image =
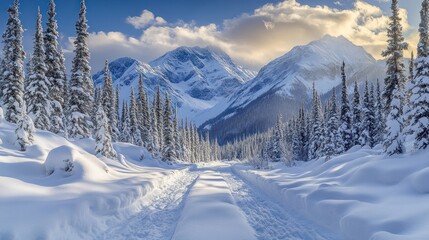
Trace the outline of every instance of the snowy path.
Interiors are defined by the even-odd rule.
[[[247,221],[245,216],[235,203],[228,185],[220,173],[212,171],[204,171],[200,176],[195,184],[192,188],[188,197],[175,233],[172,240],[197,240],[201,239],[208,240],[256,240],[254,231]]]
[[[205,168],[200,168],[193,171],[185,171],[181,177],[167,182],[154,190],[146,197],[145,206],[141,212],[132,218],[125,221],[102,235],[99,239],[141,239],[150,240],[155,239],[164,240],[198,240],[202,239],[247,240],[257,239],[262,240],[329,240],[338,238],[299,216],[289,212],[274,202],[265,195],[234,174],[229,165],[222,164]]]
[[[183,200],[187,195],[191,186],[193,185],[198,174],[194,172],[184,171],[184,174],[178,179],[173,179],[156,188],[147,196],[144,197],[148,199],[144,205],[143,210],[134,217],[123,222],[117,226],[104,233],[99,239],[114,239],[135,240],[139,239],[152,240],[170,239],[174,232],[177,221],[179,220],[181,211],[183,207]]]
[[[271,201],[268,197],[254,189],[238,177],[227,171],[224,171],[223,176],[231,190],[238,206],[242,209],[251,225],[257,233],[257,239],[262,240],[327,240],[336,239],[336,237],[329,233],[325,233],[324,230],[320,229],[299,216],[289,213],[277,204]]]

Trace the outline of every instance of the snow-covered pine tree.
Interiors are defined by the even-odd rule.
[[[402,96],[401,91],[395,88],[393,92],[394,95],[391,102],[391,109],[387,117],[386,128],[386,134],[385,138],[384,143],[385,152],[389,155],[401,154],[405,152],[403,130],[403,120],[400,109],[401,107],[401,98]]]
[[[164,132],[164,139],[162,156],[162,160],[168,162],[174,162],[177,158],[176,159],[175,145],[174,132],[172,120],[172,109],[170,99],[168,93],[169,92],[166,92],[165,97],[163,120]]]
[[[3,52],[2,77],[3,103],[5,107],[5,119],[10,122],[15,123],[19,120],[24,113],[25,104],[24,101],[24,62],[25,54],[22,41],[23,30],[19,16],[19,0],[15,0],[14,4],[8,8],[8,13],[9,15],[5,31],[3,35]]]
[[[25,113],[23,113],[19,118],[16,126],[15,133],[16,139],[16,143],[20,148],[21,151],[25,151],[27,147],[28,146],[32,144],[33,144],[34,139],[33,135],[35,131],[35,128],[32,119]]]
[[[354,90],[352,106],[353,110],[353,119],[352,117],[353,122],[352,127],[352,131],[354,143],[353,145],[360,145],[360,141],[359,140],[361,135],[362,129],[362,111],[361,106],[359,89],[356,81],[354,85]]]
[[[93,127],[93,123],[91,117],[93,109],[94,96],[94,88],[91,76],[91,68],[89,64],[90,55],[88,47],[88,38],[89,38],[87,21],[86,16],[86,10],[85,1],[81,0],[79,19],[76,24],[76,29],[77,35],[74,44],[75,47],[74,52],[75,56],[72,62],[71,77],[69,84],[69,101],[68,106],[69,108],[67,117],[69,137],[74,138],[87,138],[91,136]]]
[[[391,104],[393,98],[395,97],[393,92],[394,92],[396,88],[397,94],[400,94],[399,99],[400,101],[402,98],[402,90],[404,86],[405,82],[404,68],[405,68],[403,61],[403,51],[407,49],[408,45],[404,41],[403,33],[402,32],[401,19],[399,15],[398,0],[392,0],[391,7],[392,14],[389,19],[389,26],[387,30],[388,40],[388,45],[386,50],[382,52],[382,56],[387,58],[387,72],[385,80],[385,88],[383,94],[385,102],[384,106],[386,115],[390,113],[392,107]],[[402,103],[400,103],[399,110],[399,114],[402,115],[402,109],[401,107]]]
[[[49,90],[50,84],[45,74],[47,69],[45,63],[45,55],[43,34],[42,25],[42,17],[40,13],[40,8],[38,8],[36,26],[36,30],[34,38],[34,49],[31,60],[32,62],[26,92],[28,102],[27,103],[27,108],[28,114],[32,119],[35,127],[42,130],[49,130],[51,127],[50,116],[52,107],[49,96]]]
[[[96,119],[97,124],[96,125],[95,138],[96,142],[95,151],[96,155],[101,156],[102,156],[113,159],[117,156],[116,152],[113,147],[109,130],[109,120],[104,111],[104,106],[100,103],[98,107]]]
[[[383,94],[385,101],[385,111],[388,115],[386,125],[386,135],[384,141],[385,152],[389,155],[400,154],[405,151],[403,144],[404,143],[403,130],[403,99],[404,95],[403,92],[406,79],[404,74],[403,51],[407,49],[408,45],[404,42],[404,38],[402,34],[401,18],[399,16],[398,0],[392,0],[391,11],[392,9],[392,15],[390,19],[388,30],[388,47],[382,54],[383,57],[387,57],[387,71],[385,81],[385,89]]]
[[[157,121],[157,130],[158,138],[159,144],[158,142],[159,149],[163,149],[164,136],[163,135],[164,128],[163,123],[164,125],[163,106],[162,97],[161,92],[159,84],[157,90],[154,100],[154,109]]]
[[[173,131],[174,139],[175,147],[174,145],[176,159],[183,160],[181,157],[183,154],[183,146],[181,138],[182,138],[181,133],[181,132],[179,129],[178,114],[177,109],[177,105],[174,109],[173,118]]]
[[[270,158],[271,156],[271,161],[278,162],[283,161],[285,156],[283,140],[283,123],[282,116],[280,113],[277,118],[277,121],[275,126],[273,130],[273,134],[271,140],[271,151]]]
[[[115,141],[119,140],[121,126],[120,111],[120,98],[119,87],[117,84],[115,92],[115,111],[116,123],[117,123],[116,127],[118,130],[117,137],[119,138]]]
[[[156,96],[155,96],[152,107],[151,114],[151,131],[153,139],[153,150],[154,152],[158,152],[161,151],[160,144],[160,138],[158,130],[158,121],[156,109]]]
[[[367,145],[371,147],[373,147],[374,127],[374,114],[372,106],[371,97],[368,84],[368,81],[366,81],[365,86],[365,90],[362,105],[362,117],[361,134],[359,139],[360,145],[364,146]]]
[[[143,84],[143,78],[141,73],[139,77],[138,88],[138,96],[137,101],[138,117],[139,126],[140,128],[142,141],[144,146],[149,149],[153,145],[150,134],[150,117],[148,97],[144,89]]]
[[[429,144],[429,28],[429,0],[424,0],[422,4],[421,15],[421,22],[419,27],[420,39],[418,46],[417,58],[415,64],[416,68],[414,81],[412,83],[412,94],[410,98],[411,111],[410,112],[411,122],[410,131],[414,139],[414,147],[417,149],[426,149]]]
[[[131,87],[130,100],[130,106],[129,111],[130,125],[132,137],[132,143],[139,146],[142,146],[143,143],[141,137],[141,133],[139,128],[139,124],[137,120],[137,108],[135,96],[133,87],[132,89]]]
[[[112,130],[113,123],[113,119],[110,117],[114,118],[115,106],[114,107],[115,102],[113,89],[113,85],[109,69],[109,64],[107,60],[105,61],[104,76],[104,82],[101,94],[100,95],[100,92],[98,97],[102,100],[100,101],[106,116],[108,116],[109,121],[108,124],[108,130],[110,135],[114,134],[113,133],[113,128]],[[98,105],[97,107],[97,116],[98,114]]]
[[[380,84],[379,80],[377,79],[376,91],[375,96],[375,105],[376,103],[375,110],[375,118],[376,122],[375,129],[376,127],[374,141],[375,139],[375,144],[379,144],[383,143],[384,139],[385,123],[385,118],[384,111],[383,102]]]
[[[341,145],[342,145],[344,151],[346,151],[350,149],[354,144],[353,140],[352,125],[352,115],[349,102],[347,90],[347,81],[345,71],[345,63],[343,62],[341,69],[342,81],[342,85],[341,102],[340,111],[339,128],[339,132],[343,141],[342,141]]]
[[[59,49],[58,39],[59,35],[57,22],[55,18],[56,14],[54,0],[51,0],[50,3],[48,13],[48,21],[46,25],[46,30],[44,34],[45,59],[46,71],[45,75],[49,84],[49,100],[51,104],[51,109],[50,118],[51,124],[50,131],[58,135],[66,136],[65,125],[64,121],[65,117],[63,108],[65,103],[65,75],[62,68],[65,68],[64,63],[62,60],[63,56]]]
[[[120,140],[121,142],[125,142],[132,143],[132,137],[130,120],[128,108],[127,103],[126,105],[125,100],[123,103],[121,123],[121,131]]]
[[[410,127],[411,123],[411,118],[412,118],[411,114],[412,108],[412,104],[410,100],[412,93],[412,89],[415,84],[414,77],[414,54],[415,53],[411,52],[411,57],[409,63],[408,76],[408,80],[406,84],[405,85],[404,91],[403,108],[404,130],[404,134],[409,135],[413,134]]]
[[[119,107],[118,109],[119,101],[118,96],[113,87],[113,84],[111,90],[112,91],[111,104],[112,106],[110,114],[108,117],[109,119],[110,127],[112,131],[111,137],[113,142],[119,141],[118,140],[120,133],[118,126],[118,121]],[[110,75],[110,78],[109,82],[113,82],[112,75]]]
[[[332,92],[332,96],[330,101],[329,118],[327,121],[326,126],[326,134],[327,132],[326,139],[324,148],[324,152],[327,156],[327,160],[328,159],[335,154],[343,152],[342,145],[339,143],[342,141],[338,131],[338,119],[336,93],[335,88],[333,88]]]
[[[322,139],[323,131],[322,126],[323,116],[321,106],[321,102],[314,83],[313,82],[312,107],[312,119],[311,121],[312,125],[310,134],[309,153],[309,158],[310,160],[315,159],[322,156],[319,155],[321,151],[322,145]]]

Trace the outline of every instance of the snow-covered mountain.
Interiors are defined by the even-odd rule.
[[[131,87],[137,88],[140,73],[142,74],[147,93],[152,97],[158,85],[160,85],[163,91],[168,90],[173,97],[173,101],[180,109],[179,114],[183,117],[187,117],[194,120],[197,124],[206,120],[203,115],[198,114],[204,110],[211,108],[229,96],[244,84],[255,76],[254,72],[242,68],[236,65],[227,54],[218,49],[209,47],[205,48],[193,47],[180,47],[155,60],[149,64],[143,63],[135,59],[129,58],[120,58],[109,63],[109,69],[113,77],[113,83],[120,86],[120,94],[121,100],[128,100]],[[96,86],[102,86],[104,79],[104,72],[100,71],[92,77]]]
[[[346,65],[346,71],[349,85],[356,81],[363,83],[366,80],[374,81],[384,78],[385,69],[384,62],[376,60],[361,47],[355,45],[344,37],[333,37],[328,35],[305,46],[297,46],[289,52],[266,65],[253,80],[246,83],[225,102],[205,112],[209,116],[217,116],[202,125],[205,129],[210,129],[213,134],[221,138],[221,140],[230,139],[242,133],[251,133],[267,129],[273,124],[279,112],[287,117],[291,116],[301,105],[308,103],[313,81],[320,94],[324,94],[340,84],[341,80],[340,68],[343,61]]]

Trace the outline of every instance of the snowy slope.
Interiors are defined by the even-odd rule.
[[[121,100],[128,100],[131,86],[135,89],[137,88],[139,74],[142,73],[145,87],[151,99],[159,83],[163,91],[169,91],[173,96],[173,101],[180,109],[179,113],[182,118],[188,117],[193,120],[198,124],[207,119],[203,116],[196,117],[202,111],[211,108],[230,95],[234,92],[246,82],[254,77],[255,73],[244,69],[234,64],[230,57],[226,53],[214,48],[182,47],[167,53],[149,64],[143,63],[137,60],[129,58],[121,58],[111,62],[109,65],[109,69],[112,73],[114,85],[120,85]],[[102,70],[93,76],[94,82],[97,86],[102,86],[104,78]]]
[[[370,239],[406,240],[429,239],[429,232],[427,228],[429,221],[429,184],[429,151],[421,151],[417,153],[409,153],[400,156],[388,157],[381,153],[379,148],[373,149],[356,147],[344,154],[333,158],[327,162],[323,159],[309,162],[293,167],[287,167],[277,164],[270,170],[252,170],[246,167],[237,166],[235,171],[249,182],[286,207],[294,209],[326,227],[341,234],[343,239],[355,240]]]
[[[131,216],[153,202],[151,192],[158,187],[169,181],[176,182],[184,170],[178,170],[152,159],[145,149],[127,144],[121,143],[115,145],[116,150],[125,156],[119,160],[100,159],[94,156],[94,140],[85,140],[77,142],[70,142],[63,138],[45,131],[38,131],[35,136],[35,144],[29,147],[26,152],[22,152],[13,144],[15,140],[14,133],[15,125],[2,122],[0,128],[0,239],[92,239],[100,233],[118,222]],[[67,168],[66,160],[73,163],[73,169]],[[138,161],[143,153],[145,157],[143,161]]]
[[[233,126],[240,125],[244,127],[237,132],[252,132],[263,130],[272,125],[278,113],[288,116],[293,113],[302,105],[308,103],[313,82],[321,95],[340,85],[341,79],[340,67],[344,60],[346,67],[346,71],[349,86],[356,81],[362,84],[367,79],[374,82],[378,79],[383,79],[385,70],[383,62],[378,62],[361,47],[355,45],[344,37],[333,37],[328,35],[305,46],[297,46],[287,53],[263,67],[255,78],[244,85],[226,101],[204,113],[214,117],[202,126],[208,129],[212,129],[212,134],[216,135],[223,134],[235,136]],[[246,123],[239,121],[246,118]],[[235,122],[232,126],[227,121]]]

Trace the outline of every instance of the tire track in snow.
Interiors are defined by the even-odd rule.
[[[238,206],[243,210],[251,226],[253,227],[257,234],[257,238],[261,240],[323,240],[334,239],[337,238],[327,233],[323,233],[310,224],[299,220],[277,204],[268,199],[268,197],[249,186],[248,184],[233,174],[224,172],[223,176],[229,186]]]
[[[181,178],[170,181],[154,189],[147,198],[151,199],[144,204],[142,211],[133,217],[122,222],[117,226],[116,226],[102,234],[98,239],[133,240],[141,239],[150,240],[171,239],[182,210],[184,202],[189,191],[195,182],[199,174],[197,172],[187,171]]]

